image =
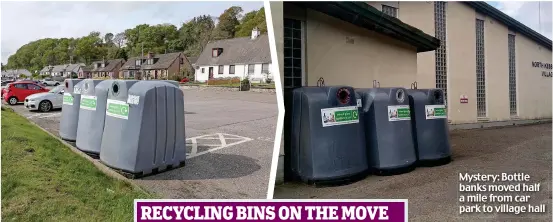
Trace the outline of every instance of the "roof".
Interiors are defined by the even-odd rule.
[[[50,71],[55,72],[64,72],[66,69],[67,65],[63,64],[65,65],[59,65],[53,66],[52,70]]]
[[[371,6],[364,2],[294,2],[291,4],[295,4],[312,9],[336,18],[363,28],[377,32],[411,45],[417,48],[417,52],[433,51],[440,45],[440,41],[432,36],[425,33],[419,29],[416,28],[403,22],[397,18],[390,16]]]
[[[52,66],[51,68],[51,66],[46,66],[39,72],[47,72],[51,71]]]
[[[192,64],[195,64],[197,62],[198,58],[199,57],[187,57],[188,61]]]
[[[90,65],[86,66],[82,66],[82,70],[85,71],[91,72],[94,68],[94,66],[93,65]]]
[[[135,65],[136,61],[141,57],[138,57],[129,58],[127,62],[123,65],[123,69],[139,69],[141,68],[146,70],[161,69],[166,69],[170,67],[173,62],[183,53],[181,52],[175,52],[177,53],[157,54],[154,55],[155,63],[151,65],[146,65],[145,59],[146,61],[147,57],[147,56],[141,56],[142,62],[142,67],[138,66]]]
[[[80,64],[71,64],[67,66],[66,71],[77,72],[80,67],[81,67],[86,65],[82,63]]]
[[[27,76],[32,76],[31,72],[26,69],[16,69],[12,70],[8,70],[2,71],[2,75],[9,76],[20,76],[18,75],[23,74]]]
[[[200,66],[207,65],[221,65],[244,64],[248,64],[271,63],[271,57],[268,38],[267,35],[261,35],[253,40],[249,37],[238,38],[222,40],[208,43],[199,57],[194,65]],[[212,57],[212,48],[222,48],[223,50],[221,55],[217,57]]]
[[[552,48],[552,40],[544,36],[521,23],[492,6],[484,2],[464,2],[472,7],[477,11],[484,14],[488,15],[493,18],[501,22],[506,25],[510,29],[514,31],[522,34],[535,41],[545,47],[551,50]]]
[[[106,66],[102,68],[103,67],[94,68],[94,65],[93,68],[91,71],[96,72],[111,72],[116,67],[118,63],[124,63],[124,59],[111,59],[113,60],[109,60],[105,61],[106,65]],[[101,63],[105,62],[103,61],[96,61],[91,64]]]

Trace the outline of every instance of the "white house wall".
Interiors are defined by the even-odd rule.
[[[200,82],[204,82],[208,80],[209,76],[209,67],[213,67],[213,78],[227,78],[238,77],[242,79],[247,75],[248,65],[235,65],[235,74],[229,74],[230,66],[228,65],[224,65],[224,69],[222,74],[219,74],[219,66],[201,66],[195,70],[195,80]],[[250,80],[255,79],[265,79],[266,77],[264,73],[262,73],[262,64],[254,64],[254,73],[249,76]],[[271,69],[271,65],[269,62],[269,72]],[[203,73],[201,72],[202,68],[205,69]]]

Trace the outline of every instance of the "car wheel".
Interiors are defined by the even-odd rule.
[[[48,112],[52,109],[52,105],[51,102],[46,100],[47,101],[41,101],[39,104],[39,111],[44,112]]]
[[[8,101],[10,105],[16,105],[18,101],[16,97],[12,96],[13,97],[10,97]]]
[[[60,83],[55,83],[54,86],[56,86],[60,85]]]

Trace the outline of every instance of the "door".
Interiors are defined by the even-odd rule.
[[[13,91],[13,95],[17,97],[18,101],[24,101],[24,100],[27,96],[28,91],[27,88],[27,84],[21,83],[16,83],[18,84],[14,84]]]
[[[209,67],[209,75],[208,79],[212,79],[213,77],[213,67]]]

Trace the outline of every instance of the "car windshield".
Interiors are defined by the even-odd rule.
[[[58,93],[62,91],[63,91],[64,87],[60,85],[61,86],[58,86],[54,88],[49,91],[51,93]]]

